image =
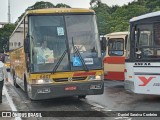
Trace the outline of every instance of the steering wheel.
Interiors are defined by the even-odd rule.
[[[143,51],[144,55],[151,55],[153,53],[149,50],[145,50]]]

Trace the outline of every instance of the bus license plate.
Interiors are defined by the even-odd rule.
[[[77,90],[77,87],[75,86],[68,86],[70,87],[65,87],[65,91],[68,91]]]

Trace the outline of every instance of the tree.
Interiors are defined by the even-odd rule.
[[[70,6],[62,3],[60,3],[56,5],[56,8],[72,8]]]
[[[129,20],[134,17],[137,16],[151,12],[160,10],[159,4],[160,6],[160,1],[158,0],[136,0],[132,2],[131,1],[128,5],[118,6],[117,5],[115,6],[110,7],[108,6],[104,3],[100,2],[98,4],[97,0],[91,0],[90,3],[92,9],[95,10],[97,17],[98,26],[99,30],[99,33],[103,33],[107,34],[107,33],[119,31],[124,31],[128,30],[129,24]]]
[[[56,6],[49,2],[39,1],[41,2],[37,2],[33,5],[28,7],[25,11],[30,10],[39,9],[52,8],[62,8],[60,7],[67,8],[72,8],[70,6],[62,3],[57,4]],[[16,24],[19,22],[24,15],[26,13],[22,13],[20,17],[19,16],[16,22]]]
[[[15,28],[15,24],[7,24],[2,28],[0,28],[0,53],[4,52],[4,48],[7,53],[9,50],[9,38],[11,34]]]
[[[25,10],[32,9],[32,10],[35,9],[39,9],[50,8],[54,8],[56,6],[49,2],[40,1],[42,2],[37,2],[32,6],[29,7]]]
[[[110,18],[111,11],[110,7],[106,4],[102,3],[99,3],[99,5],[96,5],[91,8],[96,12],[97,18],[98,27],[99,31],[100,34],[104,34],[107,33],[108,27],[109,27],[108,23]]]
[[[95,4],[97,4],[94,6],[99,6],[99,5],[101,2],[101,0],[90,0],[90,7],[92,8],[94,3]]]

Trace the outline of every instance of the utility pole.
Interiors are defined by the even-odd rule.
[[[11,19],[10,8],[10,0],[8,0],[8,23],[11,23]]]

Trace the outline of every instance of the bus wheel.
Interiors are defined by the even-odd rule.
[[[28,92],[27,83],[26,76],[24,76],[24,89],[27,96],[28,97],[29,97]]]
[[[13,83],[16,88],[19,88],[18,83],[17,85],[15,74],[13,74]]]
[[[27,99],[31,100],[29,101],[34,101],[31,97],[30,99],[30,95],[28,91],[28,84],[26,78],[26,76],[24,76],[24,90],[26,94]]]
[[[86,95],[79,95],[78,98],[81,99],[85,99],[86,97]]]

